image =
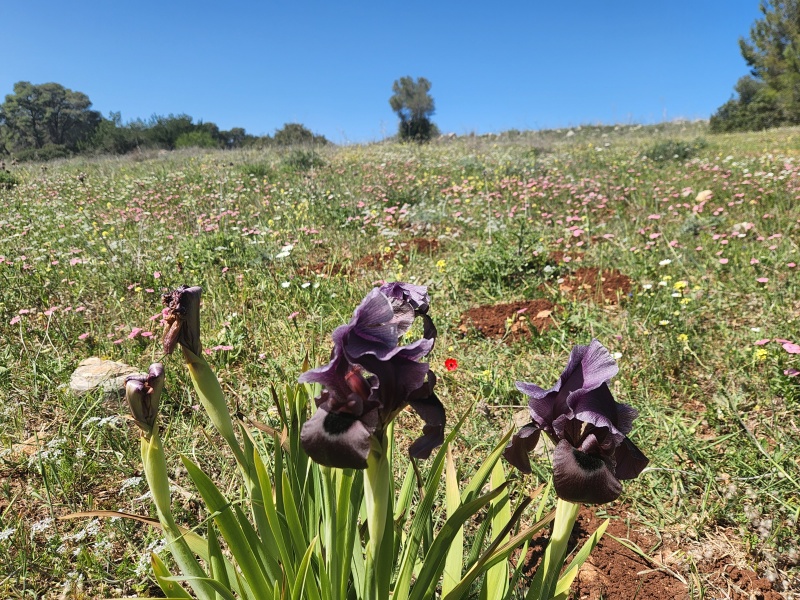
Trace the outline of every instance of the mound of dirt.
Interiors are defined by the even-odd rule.
[[[619,517],[611,520],[604,536],[581,568],[573,584],[570,596],[571,600],[656,600],[689,599],[689,590],[686,582],[690,576],[688,566],[680,561],[684,553],[665,547],[657,537],[644,528]],[[725,596],[708,595],[711,590],[706,590],[707,597],[737,600],[782,600],[783,596],[772,589],[771,583],[750,570],[723,564],[724,560],[702,562],[697,565],[701,578],[713,584]],[[595,509],[584,507],[580,512],[570,540],[570,547],[582,544],[605,519],[596,517]],[[535,575],[549,534],[543,534],[532,539],[527,558],[525,577],[529,580]],[[638,548],[642,553],[636,552],[631,548]]]
[[[534,330],[540,333],[551,327],[554,323],[551,315],[557,308],[553,303],[545,299],[529,300],[503,304],[479,306],[468,310],[462,314],[459,330],[465,334],[471,331],[476,331],[489,338],[500,338],[513,341],[530,338]]]
[[[615,269],[600,270],[596,267],[580,267],[574,272],[564,277],[559,284],[560,291],[566,296],[574,300],[587,300],[602,304],[617,304],[631,292],[632,286],[632,279]]]

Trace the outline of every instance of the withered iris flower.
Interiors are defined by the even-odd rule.
[[[527,474],[531,472],[528,454],[538,442],[540,432],[544,431],[556,445],[553,458],[554,486],[558,497],[571,502],[597,504],[611,502],[619,496],[622,490],[621,480],[636,478],[649,461],[627,436],[638,413],[633,407],[615,401],[607,383],[618,371],[618,367],[606,348],[596,339],[588,346],[574,346],[569,361],[558,382],[548,391],[529,383],[517,382],[517,388],[528,396],[531,422],[520,429],[506,448],[504,455],[511,464]]]
[[[126,378],[125,385],[125,394],[134,422],[149,437],[158,414],[159,402],[164,383],[164,366],[160,363],[155,363],[150,366],[148,375],[132,375]]]
[[[410,405],[424,421],[423,435],[412,444],[409,450],[412,457],[425,458],[444,440],[445,413],[443,406],[433,391],[436,379],[428,364],[418,361],[430,352],[434,344],[435,327],[424,325],[424,337],[406,345],[400,345],[399,340],[411,327],[415,316],[427,316],[428,296],[424,287],[394,282],[372,290],[356,309],[350,322],[335,329],[332,336],[334,346],[329,364],[305,372],[298,380],[303,383],[320,383],[323,389],[316,399],[317,411],[304,425],[301,434],[302,445],[310,457],[320,464],[342,468],[366,468],[373,436],[380,439],[386,426],[401,410]]]

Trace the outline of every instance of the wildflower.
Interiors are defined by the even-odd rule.
[[[171,354],[177,343],[199,356],[202,352],[200,340],[200,300],[203,289],[198,286],[190,287],[182,286],[177,289],[163,296],[163,302],[166,308],[164,312],[165,330],[163,345],[165,354]]]
[[[756,281],[759,283],[766,284],[769,280],[769,278],[765,277],[761,277],[756,279]]]
[[[342,468],[366,468],[372,439],[381,440],[385,426],[404,408],[410,405],[425,422],[422,436],[411,445],[409,452],[412,457],[425,458],[444,440],[445,413],[441,403],[433,392],[436,379],[428,364],[418,361],[433,349],[434,338],[424,337],[407,345],[399,345],[399,338],[409,330],[416,315],[426,313],[429,301],[424,287],[395,283],[373,289],[356,309],[350,322],[337,328],[332,335],[334,345],[329,364],[305,372],[298,380],[302,383],[321,383],[324,389],[316,399],[317,411],[304,425],[301,434],[302,445],[310,457],[321,464]]]
[[[574,346],[569,361],[559,380],[551,389],[545,390],[529,383],[517,382],[517,388],[528,396],[531,422],[520,429],[506,448],[504,456],[513,465],[525,473],[531,472],[528,454],[535,446],[543,430],[556,445],[553,458],[554,484],[558,498],[576,503],[604,503],[613,501],[620,495],[622,488],[620,480],[636,478],[649,461],[627,436],[638,413],[630,406],[615,402],[607,383],[618,371],[618,367],[606,348],[596,339],[588,346]]]
[[[456,370],[458,366],[458,363],[456,359],[452,358],[449,358],[445,360],[445,368],[448,372]]]
[[[661,320],[657,323],[661,326],[665,326],[669,325],[670,321],[665,319]]]
[[[659,262],[660,267],[661,266],[666,266],[672,263],[672,260],[670,259],[665,259]]]
[[[767,359],[768,353],[766,349],[762,348],[758,348],[754,350],[753,355],[754,360],[759,361],[763,361]]]
[[[800,345],[791,342],[787,342],[782,344],[782,348],[789,354],[800,354]]]
[[[680,342],[683,343],[687,343],[689,338],[687,334],[683,333],[679,334],[678,335],[676,339]]]
[[[155,363],[150,366],[148,375],[133,375],[126,378],[125,389],[126,398],[135,423],[145,434],[150,435],[158,413],[159,400],[164,384],[164,369],[162,363]]]

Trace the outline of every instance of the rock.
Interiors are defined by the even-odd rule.
[[[70,380],[70,389],[77,394],[81,395],[101,388],[108,395],[124,395],[125,379],[130,375],[140,373],[139,370],[123,363],[94,357],[90,357],[82,361],[72,374]]]

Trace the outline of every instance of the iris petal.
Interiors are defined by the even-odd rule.
[[[524,473],[531,473],[531,469],[529,457],[529,452],[533,450],[538,442],[541,430],[535,423],[529,423],[521,428],[512,438],[504,451],[503,455],[508,462]]]
[[[423,434],[410,445],[409,452],[410,456],[421,459],[428,458],[433,450],[442,444],[444,440],[444,431],[446,420],[445,410],[441,402],[434,393],[424,399],[412,400],[409,403],[412,408],[422,419],[426,423],[423,427]]]
[[[578,503],[600,504],[610,502],[618,498],[622,490],[622,485],[602,457],[595,455],[586,454],[574,448],[566,440],[562,440],[557,443],[553,458],[554,486],[558,497],[571,502]]]
[[[638,448],[635,444],[626,437],[623,442],[616,449],[614,457],[616,464],[615,472],[617,477],[622,480],[632,479],[638,476],[650,461]]]
[[[330,412],[320,407],[304,425],[301,431],[301,443],[305,451],[315,462],[332,467],[364,469],[367,465],[367,458],[369,454],[371,433],[362,421],[356,417],[348,414]]]

